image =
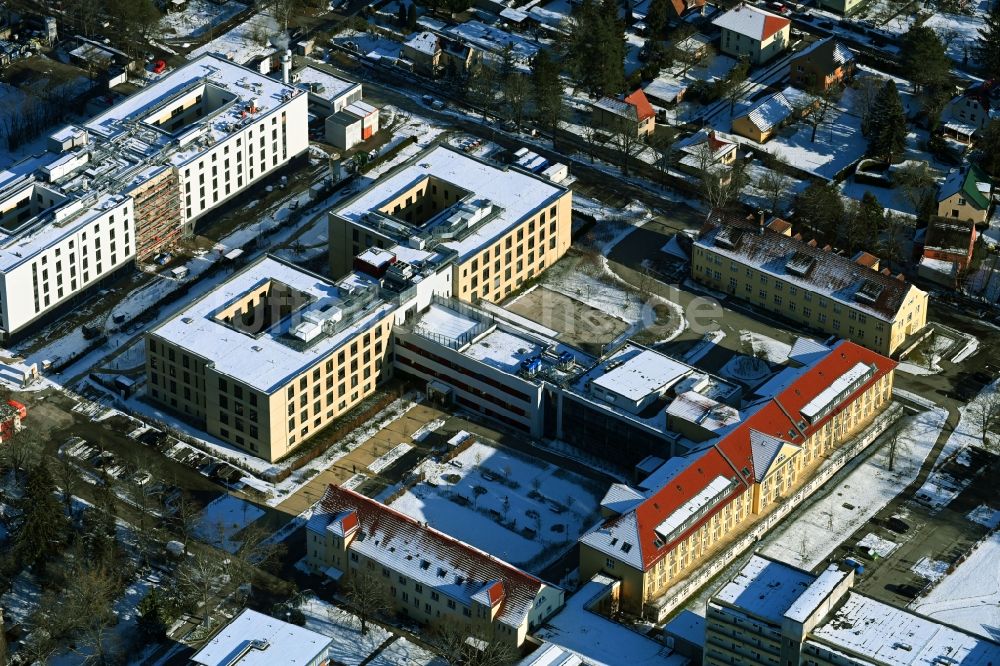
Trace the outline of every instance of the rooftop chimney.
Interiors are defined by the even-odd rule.
[[[291,74],[292,58],[290,49],[285,49],[281,56],[282,78],[283,83],[287,85],[291,83]]]

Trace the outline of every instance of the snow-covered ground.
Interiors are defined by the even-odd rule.
[[[248,20],[241,23],[222,35],[202,46],[192,51],[189,57],[193,59],[205,53],[220,53],[238,64],[244,64],[252,58],[273,52],[274,48],[270,44],[269,39],[279,34],[281,28],[276,19],[267,13],[260,12],[252,15]]]
[[[749,347],[755,357],[764,359],[772,363],[781,364],[785,363],[788,359],[789,354],[791,350],[791,345],[774,339],[759,333],[745,330],[740,332],[741,343]]]
[[[928,595],[912,605],[913,609],[922,614],[994,640],[1000,623],[1000,565],[1000,531],[995,531],[985,540],[951,573],[946,576]]]
[[[228,20],[246,8],[244,4],[234,1],[226,3],[219,3],[212,0],[189,0],[182,11],[176,11],[165,14],[158,25],[161,37],[165,39],[190,38],[201,36],[216,26]]]
[[[975,46],[979,37],[979,30],[984,26],[984,18],[989,12],[990,0],[980,0],[972,3],[971,14],[965,15],[934,11],[924,23],[924,26],[934,29],[945,44],[948,55],[955,61],[959,63],[974,62],[976,57]]]
[[[860,130],[861,118],[842,107],[830,109],[828,117],[817,129],[815,141],[812,140],[812,126],[803,121],[780,130],[776,136],[762,145],[748,140],[740,140],[747,145],[752,145],[768,152],[786,163],[811,174],[831,180],[837,173],[862,156],[867,148],[866,141]]]
[[[567,599],[564,608],[537,632],[537,637],[555,644],[585,657],[589,666],[618,666],[625,663],[631,666],[680,666],[687,663],[687,659],[671,653],[669,648],[618,623],[589,611],[587,607],[601,592],[604,585],[596,581],[588,581],[574,594]]]
[[[264,515],[264,511],[252,504],[231,495],[225,494],[210,503],[199,517],[194,533],[200,539],[232,553],[239,549],[241,543],[233,538],[238,533]]]
[[[441,531],[471,544],[515,565],[537,571],[558,557],[599,520],[598,507],[603,491],[602,485],[557,467],[512,451],[499,449],[482,442],[476,442],[449,463],[424,462],[416,471],[424,473],[426,481],[418,484],[390,505],[396,509]]]
[[[854,469],[823,497],[801,512],[793,522],[784,523],[766,539],[761,552],[802,568],[811,569],[823,561],[835,547],[871,518],[915,478],[924,460],[928,455],[947,419],[947,410],[936,407],[909,418],[898,440],[894,472],[888,470],[885,448],[869,457]]]

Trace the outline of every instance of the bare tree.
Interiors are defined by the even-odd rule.
[[[58,463],[54,468],[54,474],[56,482],[63,494],[63,499],[65,514],[72,519],[74,514],[72,499],[75,490],[78,486],[80,480],[79,475],[79,471],[68,456],[64,455],[58,458]]]
[[[901,421],[896,421],[890,427],[885,434],[886,442],[886,466],[889,472],[895,472],[895,465],[898,457],[904,455],[907,450],[907,440],[901,436],[905,429],[905,424]]]
[[[627,118],[616,116],[612,125],[611,132],[611,143],[618,153],[624,177],[629,175],[629,169],[632,159],[640,154],[645,148],[645,143],[639,134],[637,121]]]
[[[366,568],[353,571],[347,587],[347,595],[348,601],[353,611],[360,618],[362,635],[367,634],[368,622],[378,615],[391,609],[391,602],[387,595],[381,580],[372,570]]]
[[[678,132],[674,127],[666,125],[662,125],[657,127],[656,131],[650,136],[648,140],[651,147],[655,152],[656,157],[654,165],[661,175],[661,179],[665,180],[666,175],[672,164],[675,153],[675,145]]]
[[[177,580],[184,592],[196,599],[203,615],[202,623],[206,625],[210,624],[211,616],[211,610],[210,605],[212,597],[229,579],[229,560],[225,560],[214,550],[207,548],[201,548],[177,570]]]
[[[1000,454],[1000,439],[993,431],[1000,428],[1000,392],[995,392],[981,393],[968,407],[967,414],[980,434],[981,448]]]
[[[835,102],[838,98],[840,90],[836,85],[830,88],[812,91],[807,97],[808,102],[805,108],[797,109],[800,115],[804,113],[806,122],[812,127],[810,143],[815,143],[818,128],[830,117]]]
[[[770,169],[766,169],[761,175],[755,184],[757,188],[763,192],[767,198],[771,213],[775,215],[781,215],[784,209],[784,205],[792,182],[790,178],[783,173]]]
[[[913,207],[918,216],[926,200],[933,192],[936,182],[927,164],[922,162],[912,162],[899,166],[892,175],[893,183],[901,192],[906,199]]]
[[[450,666],[508,666],[517,661],[519,655],[514,645],[501,636],[491,627],[476,626],[470,627],[459,622],[448,622],[441,625],[436,631],[433,640]]]
[[[230,573],[234,585],[238,586],[252,582],[255,569],[268,569],[276,562],[287,549],[284,543],[271,540],[269,532],[256,524],[252,524],[239,534],[240,544],[231,560]]]
[[[875,101],[884,83],[883,78],[872,76],[862,76],[855,79],[852,86],[855,92],[852,97],[854,113],[862,119],[862,133],[867,135],[872,112],[874,108]]]
[[[200,514],[200,509],[189,493],[183,492],[179,497],[176,502],[175,510],[171,520],[173,527],[181,536],[185,554],[187,553],[188,545],[196,527],[198,518]]]

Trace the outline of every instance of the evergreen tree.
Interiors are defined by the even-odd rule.
[[[985,171],[994,178],[1000,178],[1000,151],[995,147],[1000,146],[1000,120],[994,120],[985,128],[982,139],[979,143],[978,165]]]
[[[869,125],[868,141],[870,154],[875,157],[890,161],[904,149],[907,131],[905,114],[894,81],[887,79],[875,100]]]
[[[532,97],[537,121],[552,134],[555,140],[555,131],[563,114],[563,92],[562,85],[559,75],[559,65],[553,58],[551,50],[542,48],[536,55],[532,64]]]
[[[854,203],[850,212],[845,221],[844,242],[848,249],[852,252],[858,249],[870,249],[874,247],[877,237],[884,225],[885,219],[884,209],[871,192],[865,192],[861,201]]]
[[[658,42],[663,39],[669,23],[669,0],[651,0],[645,20],[649,38]]]
[[[417,25],[417,14],[416,7],[415,3],[411,2],[407,8],[406,23],[408,29],[412,31],[416,29]]]
[[[624,24],[618,19],[618,4],[612,0],[607,0],[599,4],[594,0],[584,0],[574,13],[574,21],[567,39],[567,63],[573,76],[593,95],[615,95],[623,90],[625,81],[624,70],[625,47]]]
[[[404,3],[400,3],[398,11],[397,22],[400,28],[407,26],[407,8]]]
[[[979,29],[978,43],[976,47],[976,52],[986,78],[991,79],[1000,77],[1000,2],[993,2],[991,10],[985,18],[983,27]]]
[[[901,48],[901,66],[905,76],[913,82],[918,89],[929,85],[945,83],[948,79],[952,63],[945,51],[945,46],[933,29],[915,24],[903,36]]]
[[[841,224],[844,218],[844,204],[836,187],[831,183],[819,183],[813,182],[797,197],[795,207],[799,221],[809,227],[818,235],[825,239],[831,239],[836,237]]]
[[[55,495],[56,486],[48,467],[43,463],[38,463],[29,472],[23,496],[20,502],[23,512],[20,523],[14,535],[14,552],[22,563],[33,566],[39,570],[43,570],[48,559],[60,550],[66,539],[69,525],[61,504]]]

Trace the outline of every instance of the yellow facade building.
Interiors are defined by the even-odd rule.
[[[784,234],[740,218],[709,221],[693,245],[691,271],[696,281],[799,324],[858,343],[882,354],[892,355],[909,336],[926,326],[928,295],[902,278],[878,269],[878,261],[866,253],[853,260],[790,236],[790,228],[784,225]]]
[[[614,484],[601,503],[606,522],[580,538],[580,576],[584,581],[599,573],[621,580],[621,608],[638,615],[709,558],[713,550],[731,541],[803,484],[833,450],[867,426],[890,403],[895,361],[845,340],[831,349],[817,353],[817,359],[783,389],[736,417],[737,426],[725,428],[717,441],[690,454],[671,458],[636,487]],[[718,417],[720,406],[700,401],[668,412],[674,428],[684,419],[696,425]]]
[[[355,268],[355,258],[369,248],[405,248],[409,254],[432,251],[438,256],[452,256],[452,296],[464,300],[498,302],[561,258],[571,245],[572,191],[526,171],[493,164],[440,144],[419,155],[383,177],[365,191],[330,212],[329,226],[331,274],[339,276]]]
[[[499,559],[417,521],[377,501],[350,490],[330,485],[306,526],[306,564],[313,572],[334,579],[344,591],[360,585],[367,591],[379,586],[394,611],[430,628],[461,628],[474,638],[487,641],[500,640],[520,648],[528,635],[561,609],[565,600],[563,591]]]
[[[282,458],[373,392],[378,382],[391,373],[390,347],[395,305],[382,299],[373,284],[334,282],[268,255],[244,268],[219,287],[146,334],[147,397],[197,425],[208,434],[272,462]]]

